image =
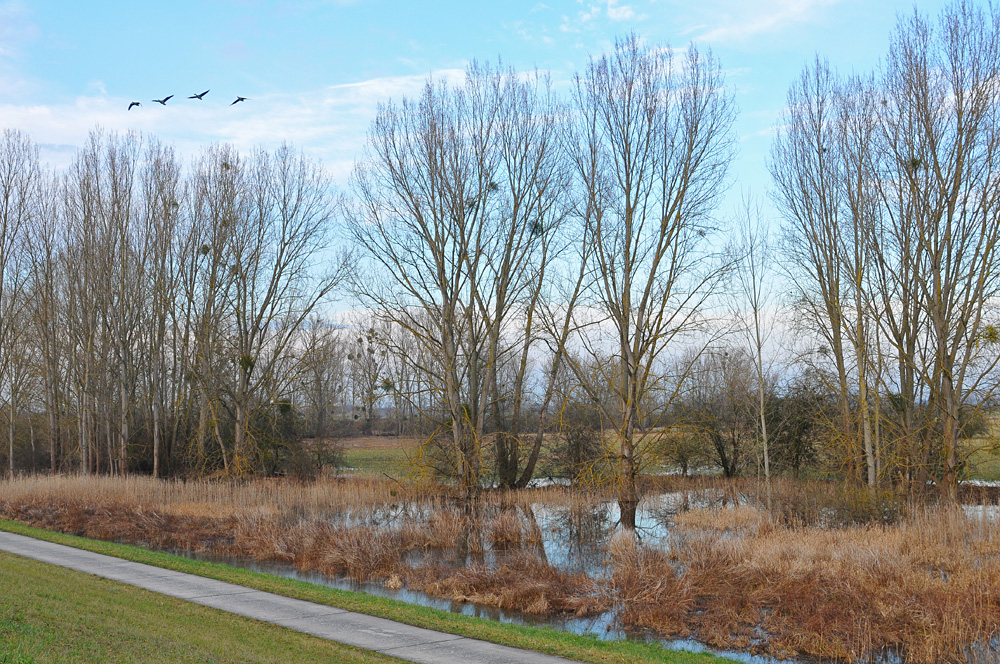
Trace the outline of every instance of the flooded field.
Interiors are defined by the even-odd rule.
[[[437,597],[420,590],[403,587],[388,587],[381,582],[355,580],[347,576],[330,576],[313,571],[303,571],[289,563],[256,561],[189,551],[172,551],[179,554],[349,591],[360,592],[417,605],[485,619],[521,625],[546,627],[578,634],[592,635],[602,639],[629,639],[661,643],[665,648],[698,652],[709,652],[750,664],[807,663],[817,659],[780,658],[740,651],[712,648],[691,638],[663,638],[653,630],[622,627],[614,607],[592,615],[580,616],[562,614],[540,615],[468,601]],[[517,508],[518,515],[538,537],[533,549],[540,561],[566,572],[581,573],[606,582],[612,571],[608,560],[611,541],[619,532],[617,502],[602,499],[585,508],[557,506],[539,502]],[[733,509],[754,504],[750,495],[730,496],[717,488],[659,493],[646,497],[637,513],[637,535],[645,546],[668,550],[677,515],[696,509]],[[510,550],[487,543],[482,551],[473,554],[468,548],[416,550],[405,556],[405,563],[417,568],[426,565],[451,565],[457,569],[473,564],[484,564],[491,568],[500,567]],[[427,519],[430,515],[419,504],[389,506],[363,516],[351,513],[343,514],[344,522],[354,526],[375,525],[384,528],[402,528],[416,519]],[[996,522],[1000,517],[1000,505],[961,505],[969,519]],[[969,649],[964,662],[993,662],[1000,654],[995,639],[991,646]],[[857,660],[876,664],[903,664],[907,659],[892,649]]]
[[[993,487],[968,487],[961,509],[908,500],[894,495],[845,494],[841,487],[820,483],[775,483],[769,505],[759,483],[660,478],[647,485],[633,533],[619,528],[617,502],[607,495],[551,486],[511,493],[487,492],[473,504],[463,503],[440,487],[402,487],[397,483],[349,480],[308,485],[274,482],[236,485],[104,479],[23,481],[3,485],[0,512],[8,518],[68,532],[131,543],[493,620],[549,627],[603,638],[654,640],[669,648],[708,649],[757,664],[774,661],[927,662],[996,662],[1000,622],[1000,512]]]

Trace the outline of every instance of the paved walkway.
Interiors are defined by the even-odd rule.
[[[0,550],[47,563],[91,574],[232,613],[406,660],[430,664],[469,664],[479,662],[494,664],[564,664],[571,660],[417,627],[324,605],[290,598],[216,580],[134,562],[6,532],[0,531]]]

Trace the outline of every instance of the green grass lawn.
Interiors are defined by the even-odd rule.
[[[960,442],[967,466],[969,479],[977,480],[1000,481],[1000,414],[990,413],[986,416],[989,424],[988,429],[980,435]]]
[[[343,645],[79,572],[0,552],[0,664],[131,662],[213,662],[268,663],[299,662],[390,663],[402,660]]]
[[[34,528],[13,522],[0,520],[0,529],[121,558],[220,580],[287,596],[346,609],[440,631],[561,656],[595,664],[720,664],[733,661],[709,655],[667,650],[660,645],[626,641],[603,641],[595,637],[576,635],[549,629],[521,626],[491,621],[408,604],[398,601],[350,592],[225,565],[200,561],[121,544],[88,539]],[[105,660],[101,657],[84,657],[80,660],[16,659],[14,652],[5,659],[0,650],[0,663],[43,661],[147,661],[143,660]],[[305,657],[301,659],[235,659],[230,661],[313,661]],[[204,627],[193,618],[189,625],[196,624],[211,640],[213,628]],[[75,625],[69,624],[57,631],[69,630],[72,634],[59,638],[75,638]],[[11,585],[0,567],[0,589]],[[164,598],[165,606],[188,605],[180,601]],[[389,660],[345,659],[335,661],[393,661]],[[44,594],[47,590],[43,582],[35,591]],[[209,659],[202,654],[196,661],[227,661]],[[195,661],[174,657],[163,661]],[[36,627],[45,625],[44,621],[27,623]],[[40,640],[40,636],[27,639],[30,643]],[[0,619],[8,619],[7,613],[2,613]],[[135,590],[149,598],[148,592]],[[248,621],[233,617],[244,625]],[[0,643],[6,637],[0,631]],[[158,610],[172,612],[167,607]],[[200,611],[212,611],[196,607]]]
[[[414,451],[401,447],[388,447],[379,449],[350,448],[344,449],[344,466],[353,470],[347,472],[365,472],[397,478],[406,477],[412,470],[411,461]]]
[[[968,455],[967,460],[968,470],[970,479],[993,481],[1000,481],[1000,449],[987,447],[981,447],[974,450]]]

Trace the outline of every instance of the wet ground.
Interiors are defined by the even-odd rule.
[[[185,552],[174,552],[336,588],[369,594],[455,613],[515,624],[547,627],[604,639],[631,639],[659,642],[668,648],[720,654],[750,664],[773,664],[797,661],[753,655],[744,652],[714,651],[690,639],[664,639],[652,633],[626,631],[616,625],[614,610],[584,618],[562,615],[542,616],[435,597],[409,588],[388,588],[379,583],[363,583],[346,578],[332,578],[318,573],[300,571],[290,564],[258,562]],[[619,515],[617,502],[608,499],[582,507],[559,506],[539,502],[515,508],[527,531],[534,534],[532,543],[525,545],[550,565],[564,571],[585,574],[598,580],[609,575],[608,546],[617,529]],[[715,489],[662,493],[644,498],[637,513],[636,533],[646,546],[669,548],[675,516],[688,509],[724,505],[733,500]],[[362,512],[342,512],[330,517],[340,526],[373,526],[390,529],[429,519],[436,508],[427,505],[402,503]],[[488,536],[483,538],[486,548],[475,556],[450,549],[421,550],[409,552],[406,562],[412,566],[435,563],[459,567],[475,561],[495,567],[503,558],[506,551],[490,547]],[[996,522],[1000,517],[1000,505],[963,505],[970,519]],[[885,653],[877,660],[878,664],[897,664],[904,661],[895,653]],[[749,498],[736,496],[736,500],[743,504],[753,503]],[[969,661],[984,662],[980,656],[970,656]]]
[[[650,642],[658,642],[669,649],[711,653],[727,657],[748,664],[795,664],[799,660],[773,658],[740,652],[715,650],[691,639],[663,639],[655,635],[630,632],[615,628],[613,611],[586,618],[567,616],[541,616],[515,611],[504,610],[468,602],[459,602],[434,597],[425,593],[404,588],[394,590],[377,583],[363,583],[345,578],[334,578],[312,572],[300,572],[292,564],[274,563],[263,563],[232,558],[187,552],[175,552],[196,559],[223,563],[234,566],[348,591],[359,592],[449,612],[512,624],[543,627],[584,635],[592,635],[602,639],[632,639]]]

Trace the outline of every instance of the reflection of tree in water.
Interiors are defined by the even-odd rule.
[[[577,508],[553,508],[537,504],[532,507],[536,523],[543,534],[543,541],[548,561],[553,566],[566,571],[587,573],[593,576],[602,575],[604,566],[605,548],[610,536],[610,516],[605,505]]]
[[[464,567],[485,564],[486,542],[483,514],[478,503],[467,503],[464,507],[464,518],[462,528],[462,534],[454,551],[453,564],[457,567]]]
[[[640,505],[635,532],[637,539],[642,543],[661,545],[666,543],[669,539],[676,515],[681,512],[690,509],[690,496],[686,491],[677,495],[676,499],[664,500],[663,497],[658,497],[644,505]]]
[[[647,496],[642,499],[637,511],[635,535],[642,544],[658,546],[669,546],[677,515],[690,510],[734,506],[739,505],[741,500],[746,503],[746,497],[741,495],[736,491],[696,488]]]
[[[456,569],[466,568],[475,565],[483,565],[494,570],[511,557],[517,557],[527,553],[533,555],[543,564],[548,564],[548,557],[545,546],[545,535],[531,506],[505,505],[496,510],[476,506],[466,511],[463,518],[461,534],[456,540],[454,546],[424,548],[409,552],[405,558],[409,565],[432,564],[443,565]],[[494,527],[495,520],[503,515],[515,515],[517,532],[510,541],[498,540]]]
[[[448,508],[437,505],[414,501],[402,501],[373,507],[364,507],[342,510],[331,520],[346,527],[368,526],[378,528],[399,528],[408,524],[419,523],[427,523],[435,513]]]
[[[528,531],[527,544],[530,551],[536,555],[545,565],[549,564],[548,557],[545,550],[543,533],[538,524],[533,507],[530,504],[520,507],[525,519]]]

